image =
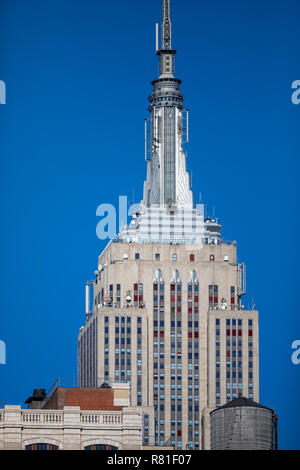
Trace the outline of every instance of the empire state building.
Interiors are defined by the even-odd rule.
[[[188,140],[188,112],[184,106],[180,80],[174,77],[174,60],[176,52],[173,48],[170,6],[170,0],[163,0],[163,12],[160,43],[157,30],[157,53],[160,63],[159,76],[152,82],[153,90],[149,98],[149,118],[146,122],[145,137],[145,150],[147,169],[143,198],[129,225],[122,228],[116,239],[111,241],[99,257],[96,279],[86,287],[87,300],[85,325],[80,329],[78,340],[78,378],[80,387],[98,387],[104,384],[130,384],[132,406],[154,408],[154,422],[149,424],[150,415],[145,413],[143,435],[144,444],[171,445],[176,449],[210,449],[210,411],[242,396],[259,402],[258,311],[245,310],[241,300],[246,291],[246,271],[244,263],[238,263],[236,242],[224,242],[221,233],[221,227],[217,219],[205,217],[202,207],[194,205],[189,176],[186,167],[186,153],[184,147]],[[90,287],[93,291],[93,307],[89,307]]]

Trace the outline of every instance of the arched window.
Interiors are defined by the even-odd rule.
[[[173,271],[173,276],[171,280],[171,285],[173,282],[173,284],[177,283],[177,284],[181,283],[179,272],[177,269]]]
[[[28,445],[24,448],[27,450],[46,450],[44,451],[53,450],[59,450],[58,446],[50,444],[44,443],[37,443],[35,444]]]
[[[92,451],[104,450],[105,451],[111,451],[118,450],[118,448],[114,446],[103,444],[97,444],[93,445],[87,446],[86,445],[85,450]]]
[[[194,283],[198,282],[197,275],[196,271],[195,270],[191,270],[193,271],[190,271],[190,277],[189,282]]]

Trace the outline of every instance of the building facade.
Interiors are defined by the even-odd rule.
[[[4,409],[0,411],[0,450],[138,450],[142,449],[142,423],[143,415],[137,409],[125,408],[120,411],[84,411],[77,407],[65,407],[61,410],[24,410],[19,406],[6,405]]]
[[[147,178],[144,187],[144,197],[129,226],[123,227],[116,239],[111,241],[100,256],[95,280],[86,286],[86,323],[80,330],[78,340],[78,374],[80,387],[97,387],[104,383],[130,383],[132,406],[154,406],[154,436],[145,436],[146,441],[153,438],[156,445],[171,445],[178,449],[210,449],[210,412],[235,398],[244,396],[259,402],[258,311],[244,309],[242,299],[246,291],[246,272],[244,264],[238,263],[236,242],[224,242],[221,233],[221,226],[217,219],[205,217],[203,207],[194,205],[186,164],[185,144],[188,140],[188,114],[183,105],[183,96],[180,90],[181,81],[173,77],[175,52],[172,48],[172,36],[169,0],[164,0],[161,39],[161,47],[157,44],[157,54],[160,60],[160,76],[152,82],[154,89],[150,97],[150,117],[146,137]],[[93,306],[88,305],[92,286]]]
[[[59,379],[46,395],[44,389],[36,389],[33,394],[26,402],[30,409],[24,409],[19,406],[9,405],[0,410],[0,449],[7,450],[142,450],[146,435],[154,435],[154,412],[153,407],[132,407],[130,403],[130,385],[126,383],[115,383],[111,387],[106,384],[96,388],[62,387]],[[154,444],[153,440],[147,439],[147,446],[151,449]]]

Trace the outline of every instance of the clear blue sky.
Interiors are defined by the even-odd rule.
[[[147,115],[147,98],[151,91],[150,81],[157,77],[157,58],[155,54],[155,21],[160,19],[160,0],[143,1],[61,0],[2,0],[0,4],[0,77],[7,85],[7,106],[0,105],[0,194],[1,220],[0,243],[0,338],[7,344],[7,365],[0,365],[0,403],[21,403],[30,395],[33,388],[50,387],[58,375],[68,377],[76,375],[77,332],[84,321],[84,282],[93,277],[98,257],[105,245],[96,238],[96,207],[103,202],[116,204],[119,194],[131,196],[134,187],[136,201],[140,199],[146,170],[144,159],[144,119]],[[248,265],[248,302],[253,297],[260,314],[261,402],[276,409],[279,415],[279,443],[281,448],[300,449],[299,408],[300,367],[291,363],[291,343],[300,337],[299,302],[299,229],[298,202],[300,106],[291,104],[291,83],[300,78],[300,4],[298,0],[243,0],[187,1],[172,0],[174,45],[177,49],[176,76],[181,78],[191,121],[188,166],[193,175],[193,188],[195,196],[201,192],[210,213],[214,205],[223,226],[223,238],[238,240],[239,259]]]

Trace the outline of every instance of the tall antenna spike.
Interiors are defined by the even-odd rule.
[[[162,35],[161,46],[163,50],[171,50],[172,48],[171,42],[172,38],[172,31],[170,15],[170,0],[163,0],[163,10],[162,31]]]

